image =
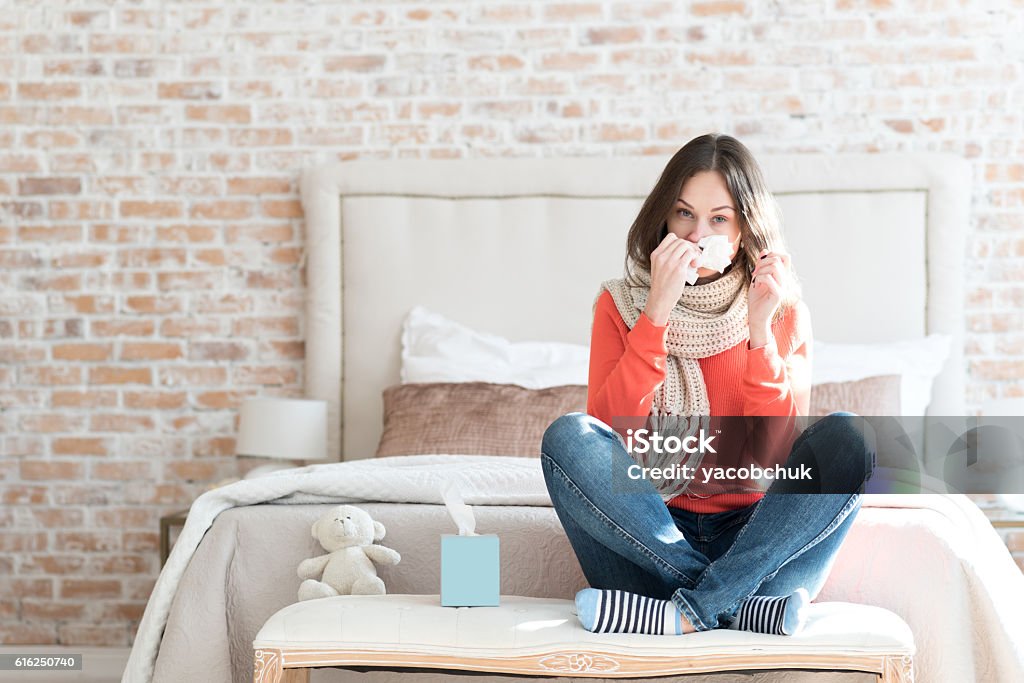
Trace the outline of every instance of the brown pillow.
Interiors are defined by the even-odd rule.
[[[415,383],[394,385],[383,390],[384,425],[376,456],[441,453],[528,456],[539,456],[543,433],[554,420],[566,413],[586,410],[587,386],[569,385],[540,389],[528,389],[514,385],[479,382]]]
[[[870,377],[854,381],[817,384],[811,387],[810,416],[823,416],[836,411],[848,411],[863,416],[897,416],[901,415],[900,400],[900,375],[884,375]]]

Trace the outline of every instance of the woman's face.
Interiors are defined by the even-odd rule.
[[[668,231],[695,244],[705,236],[718,234],[727,236],[731,244],[730,260],[734,260],[739,251],[740,233],[739,213],[723,176],[718,171],[703,171],[691,177],[684,183],[680,195],[667,220]],[[697,271],[699,277],[716,276],[721,274],[716,271],[701,267]]]

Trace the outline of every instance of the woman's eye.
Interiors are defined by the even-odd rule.
[[[676,212],[679,214],[684,216],[682,217],[690,217],[690,212],[686,209],[681,209]]]
[[[728,219],[726,217],[722,216],[715,216],[713,220],[716,219],[721,218],[722,220],[718,222],[720,223],[724,223],[727,222]]]

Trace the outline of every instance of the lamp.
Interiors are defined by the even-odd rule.
[[[985,417],[1016,417],[1024,421],[1024,398],[1006,398],[1002,399],[989,399],[983,403],[981,414]],[[1018,492],[999,493],[998,498],[1005,506],[1018,513],[1024,513],[1024,493]],[[1024,452],[1018,450],[1016,454],[1018,462],[1024,456]]]
[[[327,405],[325,401],[281,398],[251,398],[245,400],[241,408],[239,432],[236,444],[236,456],[270,458],[272,462],[257,467],[246,474],[244,478],[253,478],[293,466],[286,461],[314,461],[327,459]]]

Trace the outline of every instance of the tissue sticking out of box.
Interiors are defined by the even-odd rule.
[[[698,278],[697,268],[701,267],[721,272],[730,264],[731,243],[726,235],[711,235],[701,238],[698,242],[698,246],[703,250],[697,261],[696,266],[689,269],[686,279],[687,284],[693,285]]]
[[[475,518],[471,507],[464,503],[458,484],[453,480],[448,480],[442,484],[441,491],[442,498],[450,515],[457,525],[459,535],[475,536]]]

